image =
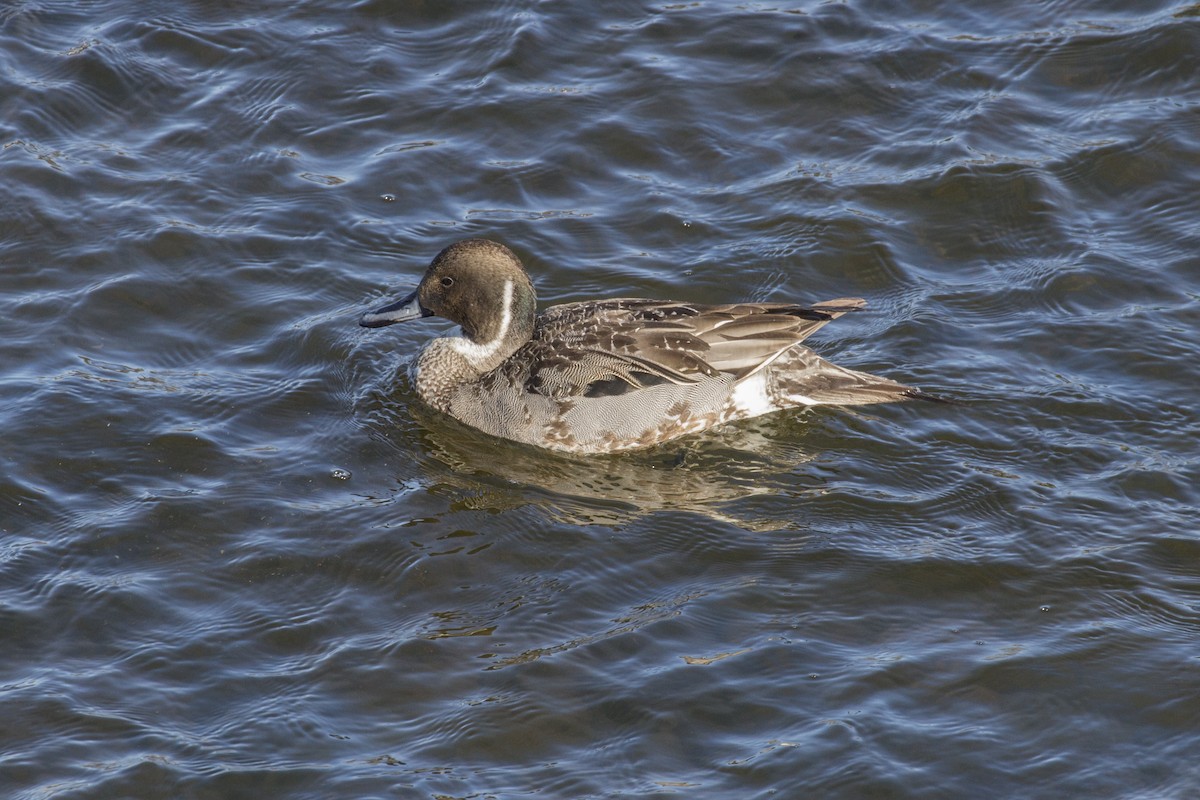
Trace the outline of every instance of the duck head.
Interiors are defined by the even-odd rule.
[[[499,353],[506,357],[531,338],[536,314],[536,292],[518,257],[504,245],[485,239],[468,239],[451,245],[440,252],[429,265],[419,285],[413,292],[396,302],[364,314],[359,321],[363,327],[376,328],[423,317],[439,316],[461,325],[464,335],[457,349],[474,363],[491,362]]]

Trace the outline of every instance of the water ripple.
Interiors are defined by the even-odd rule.
[[[1039,4],[902,5],[536,4],[261,3],[241,10],[226,5],[22,0],[0,8],[0,338],[0,618],[5,796],[563,796],[973,796],[1186,796],[1200,778],[1195,762],[1197,587],[1196,256],[1195,7],[1058,0]],[[493,441],[421,406],[405,373],[415,351],[447,326],[430,321],[370,335],[354,324],[361,309],[410,290],[434,252],[467,235],[502,239],[523,256],[546,303],[605,296],[802,301],[861,294],[871,307],[820,332],[813,344],[836,362],[909,381],[961,402],[785,413],[610,460],[566,458]]]

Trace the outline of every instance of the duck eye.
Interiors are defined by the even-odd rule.
[[[451,287],[454,283],[454,278],[447,276],[441,278],[440,282],[443,287]]]

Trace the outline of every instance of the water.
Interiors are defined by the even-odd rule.
[[[1181,2],[642,4],[52,2],[27,1],[0,9],[0,668],[0,794],[6,798],[1013,797],[1185,798],[1200,795],[1200,540],[1196,353],[1200,347],[1200,7]],[[825,328],[817,347],[832,359],[964,401],[781,414],[630,456],[573,460],[490,440],[420,407],[403,374],[406,358],[445,325],[431,320],[371,333],[354,324],[360,312],[409,288],[437,249],[467,235],[500,239],[523,255],[545,303],[600,296],[672,297],[702,302],[866,296],[872,307]]]

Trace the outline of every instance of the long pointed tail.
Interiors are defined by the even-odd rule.
[[[807,348],[798,346],[793,348],[776,364],[773,374],[777,387],[793,402],[799,405],[857,405],[904,401],[914,399],[951,404],[955,401],[923,392],[913,387],[882,377],[838,366],[822,358]]]

